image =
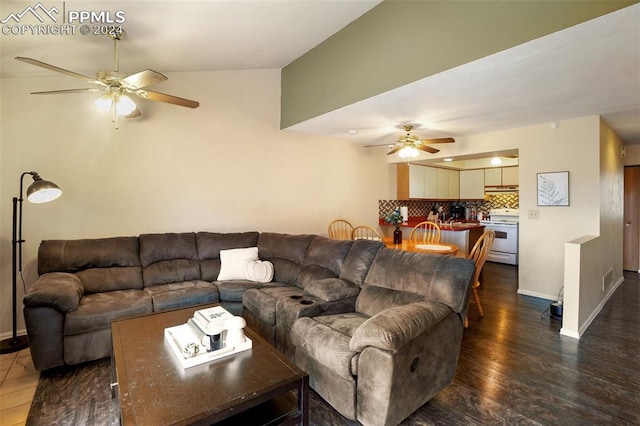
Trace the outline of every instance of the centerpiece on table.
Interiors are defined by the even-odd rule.
[[[389,214],[385,218],[385,222],[396,226],[393,235],[393,244],[402,244],[402,232],[400,228],[400,224],[403,220],[402,214],[401,216],[398,208],[395,211]]]

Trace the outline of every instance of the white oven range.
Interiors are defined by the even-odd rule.
[[[519,209],[492,209],[490,212],[490,219],[480,221],[481,224],[485,226],[485,230],[491,230],[495,231],[495,239],[486,260],[495,262],[516,265],[518,264],[518,231]]]

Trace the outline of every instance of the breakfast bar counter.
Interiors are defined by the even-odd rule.
[[[455,245],[458,249],[456,255],[460,257],[467,257],[470,251],[475,243],[484,231],[485,226],[476,221],[455,221],[449,224],[445,223],[439,224],[441,232],[441,238],[440,242]],[[407,223],[400,224],[403,234],[403,238],[408,238],[412,228],[422,222],[427,218],[423,217],[410,217]],[[384,219],[380,219],[379,224],[386,236],[392,236],[395,226],[385,222]]]

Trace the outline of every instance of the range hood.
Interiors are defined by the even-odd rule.
[[[494,186],[485,186],[485,194],[500,193],[509,193],[518,192],[519,190],[519,186],[517,185],[496,185]]]

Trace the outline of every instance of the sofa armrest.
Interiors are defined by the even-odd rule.
[[[440,322],[453,312],[450,307],[442,303],[425,301],[426,302],[418,302],[386,309],[380,312],[366,321],[356,330],[351,339],[349,346],[351,350],[359,352],[368,346],[372,346],[385,350],[395,351],[401,348],[410,341]]]
[[[34,284],[28,291],[24,298],[24,304],[26,308],[47,307],[51,307],[64,314],[76,309],[84,292],[82,281],[75,275],[70,273],[54,272],[44,274],[39,277]]]
[[[309,295],[317,298],[326,302],[347,299],[358,295],[360,291],[360,287],[346,280],[338,278],[328,278],[309,282],[305,287],[305,293]]]

